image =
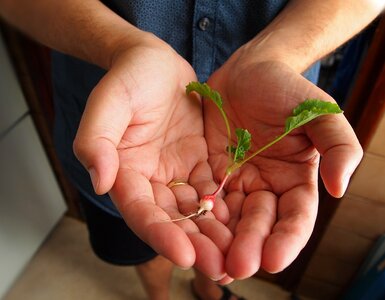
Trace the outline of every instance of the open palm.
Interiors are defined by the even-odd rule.
[[[261,267],[270,272],[278,272],[289,265],[305,245],[311,234],[316,218],[318,203],[317,179],[320,153],[323,157],[321,168],[321,175],[329,192],[336,197],[342,196],[348,179],[361,158],[361,149],[350,126],[342,115],[322,117],[297,130],[267,150],[243,165],[241,169],[233,173],[225,187],[226,195],[224,199],[230,211],[230,220],[227,225],[235,236],[226,259],[226,269],[229,275],[235,278],[243,278],[251,276]],[[222,66],[209,80],[210,86],[220,92],[224,100],[224,106],[233,129],[239,127],[248,129],[252,135],[252,152],[265,145],[283,132],[286,117],[291,116],[292,109],[307,98],[318,98],[328,101],[333,101],[329,96],[285,65],[280,63],[270,62],[249,65],[240,71],[230,64]],[[220,115],[212,103],[206,102],[204,109],[205,133],[209,149],[209,161],[217,181],[222,180],[228,159],[225,149],[227,138],[225,127]]]
[[[210,277],[222,277],[224,273],[224,254],[232,238],[231,232],[218,220],[209,217],[197,225],[190,220],[174,223],[169,219],[178,218],[183,213],[194,211],[201,195],[214,186],[210,168],[207,161],[207,148],[203,133],[203,124],[200,101],[187,97],[184,91],[186,83],[196,79],[194,71],[179,55],[163,46],[157,48],[153,46],[149,47],[139,46],[120,56],[90,95],[75,142],[75,153],[92,175],[98,174],[97,179],[93,178],[94,187],[97,193],[109,192],[115,204],[130,228],[156,251],[180,266],[185,267],[195,266]],[[188,181],[189,185],[168,188],[166,184],[175,179],[183,179]],[[228,216],[226,209],[218,213],[219,218],[225,220]]]

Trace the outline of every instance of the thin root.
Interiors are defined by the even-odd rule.
[[[194,217],[199,217],[201,215],[205,215],[205,214],[207,211],[199,209],[198,211],[187,216],[175,219],[170,220],[171,222],[175,222],[184,220],[193,218]]]

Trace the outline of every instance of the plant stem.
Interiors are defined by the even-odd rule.
[[[226,114],[222,107],[221,107],[217,105],[217,106],[219,109],[223,119],[224,120],[227,133],[228,141],[228,153],[229,163],[232,160],[231,155],[231,141],[232,143],[231,136],[231,130],[229,122]]]
[[[218,187],[212,194],[212,196],[216,197],[220,192],[223,188],[226,182],[230,175],[231,174],[226,174],[224,178],[222,179],[221,183]]]
[[[260,148],[249,156],[241,161],[237,162],[235,162],[227,168],[226,173],[227,174],[229,175],[234,171],[239,168],[245,163],[270,147],[282,139],[287,135],[289,134],[291,130],[286,132],[276,138],[272,141],[264,146]]]

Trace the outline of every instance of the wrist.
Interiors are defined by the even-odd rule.
[[[363,29],[380,13],[384,6],[384,1],[362,1],[356,0],[346,1],[320,0],[306,1],[308,0],[294,0],[289,2],[282,12],[262,31],[243,47],[254,62],[272,61],[283,62],[297,72],[302,73],[315,62],[334,50]]]
[[[285,30],[285,29],[282,29],[258,36],[245,45],[245,48],[248,53],[248,56],[254,61],[260,63],[270,61],[284,63],[292,69],[299,73],[303,72],[317,60],[320,59],[315,48],[310,43],[306,45],[302,38],[297,38],[294,33]]]
[[[136,28],[128,35],[124,36],[119,40],[115,43],[113,49],[109,58],[107,69],[110,69],[121,57],[125,57],[135,49],[139,49],[139,51],[145,52],[144,49],[151,49],[155,51],[169,52],[171,54],[175,54],[175,51],[166,43],[150,32],[146,32]]]
[[[247,68],[248,66],[262,63],[271,62],[281,63],[286,65],[298,73],[302,73],[303,72],[316,61],[321,58],[313,45],[309,44],[305,45],[301,38],[297,38],[292,34],[284,29],[273,31],[263,32],[237,50],[233,59],[242,68]]]

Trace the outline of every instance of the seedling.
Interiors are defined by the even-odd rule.
[[[330,114],[338,114],[343,112],[337,104],[316,99],[308,99],[293,109],[292,115],[287,118],[285,122],[285,129],[283,133],[264,146],[247,156],[251,146],[251,135],[247,129],[239,128],[235,129],[235,133],[237,138],[237,143],[233,145],[230,125],[226,114],[223,108],[223,101],[220,94],[205,83],[191,82],[186,87],[186,93],[196,92],[204,98],[212,100],[219,110],[223,118],[226,127],[228,142],[226,149],[229,158],[227,167],[223,178],[219,186],[212,194],[204,196],[199,203],[199,207],[197,211],[185,217],[172,220],[177,221],[199,216],[213,209],[216,197],[220,193],[231,174],[238,169],[244,164],[282,139],[295,129],[300,127],[320,116]]]

